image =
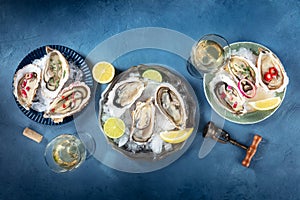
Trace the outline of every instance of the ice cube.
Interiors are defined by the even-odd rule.
[[[127,142],[129,138],[127,134],[124,134],[124,135],[120,137],[118,143],[118,147],[120,147],[124,146]]]
[[[159,135],[155,135],[153,138],[151,144],[150,142],[150,146],[152,150],[155,154],[160,154],[162,151],[163,141],[160,137]]]

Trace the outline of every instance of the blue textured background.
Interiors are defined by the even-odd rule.
[[[204,1],[180,0],[152,1],[38,1],[0,1],[0,83],[1,87],[0,122],[0,199],[121,199],[300,199],[300,102],[299,83],[300,71],[299,63],[300,53],[300,1],[240,1],[226,0]],[[202,138],[198,135],[188,151],[177,161],[164,169],[144,174],[128,174],[111,169],[94,159],[89,159],[83,166],[71,173],[55,174],[48,169],[43,159],[44,144],[36,144],[21,135],[24,127],[28,126],[44,134],[45,138],[50,139],[56,135],[67,132],[75,132],[74,123],[69,123],[61,126],[51,127],[40,125],[26,118],[17,107],[13,99],[11,85],[14,72],[19,62],[31,51],[38,47],[48,44],[58,44],[68,46],[85,56],[98,44],[109,37],[126,30],[149,26],[163,27],[181,32],[195,39],[207,33],[219,33],[231,42],[242,41],[251,41],[260,43],[270,48],[278,55],[285,67],[290,79],[285,101],[273,116],[258,124],[252,125],[238,125],[226,121],[224,128],[245,143],[250,133],[258,133],[268,140],[264,158],[248,169],[241,166],[240,161],[244,155],[242,151],[230,145],[216,145],[212,152],[204,159],[200,160],[197,156]],[[199,98],[201,113],[200,129],[210,118],[210,108],[196,79],[187,76]]]

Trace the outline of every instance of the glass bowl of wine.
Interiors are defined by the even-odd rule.
[[[230,60],[231,52],[230,47],[226,39],[219,35],[215,34],[209,34],[203,36],[192,48],[189,60],[190,65],[188,65],[188,72],[193,76],[199,76],[203,77],[203,73],[212,73],[216,71],[226,64]]]
[[[44,155],[46,163],[52,171],[59,173],[69,171],[71,171],[79,167],[86,159],[87,153],[86,148],[81,140],[74,135],[68,134],[63,134],[54,138],[46,147]]]

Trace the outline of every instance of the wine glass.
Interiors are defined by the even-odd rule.
[[[202,37],[192,48],[190,57],[188,62],[187,69],[189,73],[193,76],[197,78],[202,78],[205,73],[212,73],[216,71],[222,67],[222,66],[226,65],[230,58],[231,54],[231,50],[229,45],[226,39],[219,35],[215,34],[209,34]]]
[[[81,133],[82,138],[87,141],[80,140],[77,136],[69,134],[63,134],[58,136],[48,143],[45,150],[44,156],[46,163],[52,171],[59,173],[73,170],[77,168],[82,165],[86,158],[94,152],[95,147],[95,143],[92,137],[87,133],[83,134]],[[88,147],[85,145],[88,144]]]

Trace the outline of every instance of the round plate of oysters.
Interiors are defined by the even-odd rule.
[[[25,115],[36,122],[48,125],[54,125],[68,122],[72,120],[72,115],[81,111],[87,104],[90,98],[90,88],[93,83],[92,77],[89,69],[85,62],[83,57],[73,50],[63,46],[57,45],[51,45],[38,48],[28,54],[20,63],[15,73],[13,83],[13,93],[18,106]]]
[[[216,72],[211,74],[205,74],[203,81],[204,89],[207,100],[213,109],[221,116],[230,121],[241,124],[251,124],[259,122],[269,117],[277,110],[284,98],[289,79],[282,64],[276,55],[272,51],[260,44],[249,42],[238,42],[230,45],[232,52],[231,57],[227,65],[220,69]]]
[[[99,125],[109,144],[116,150],[133,159],[154,160],[159,160],[181,149],[186,145],[190,145],[196,133],[199,121],[199,108],[197,103],[197,99],[191,87],[187,81],[179,75],[167,68],[155,65],[139,65],[130,68],[124,72],[115,77],[113,81],[102,93],[99,103]],[[114,118],[124,122],[124,134],[117,138],[108,137],[105,133],[105,125],[108,120]],[[148,77],[150,73],[154,74],[156,78]]]

